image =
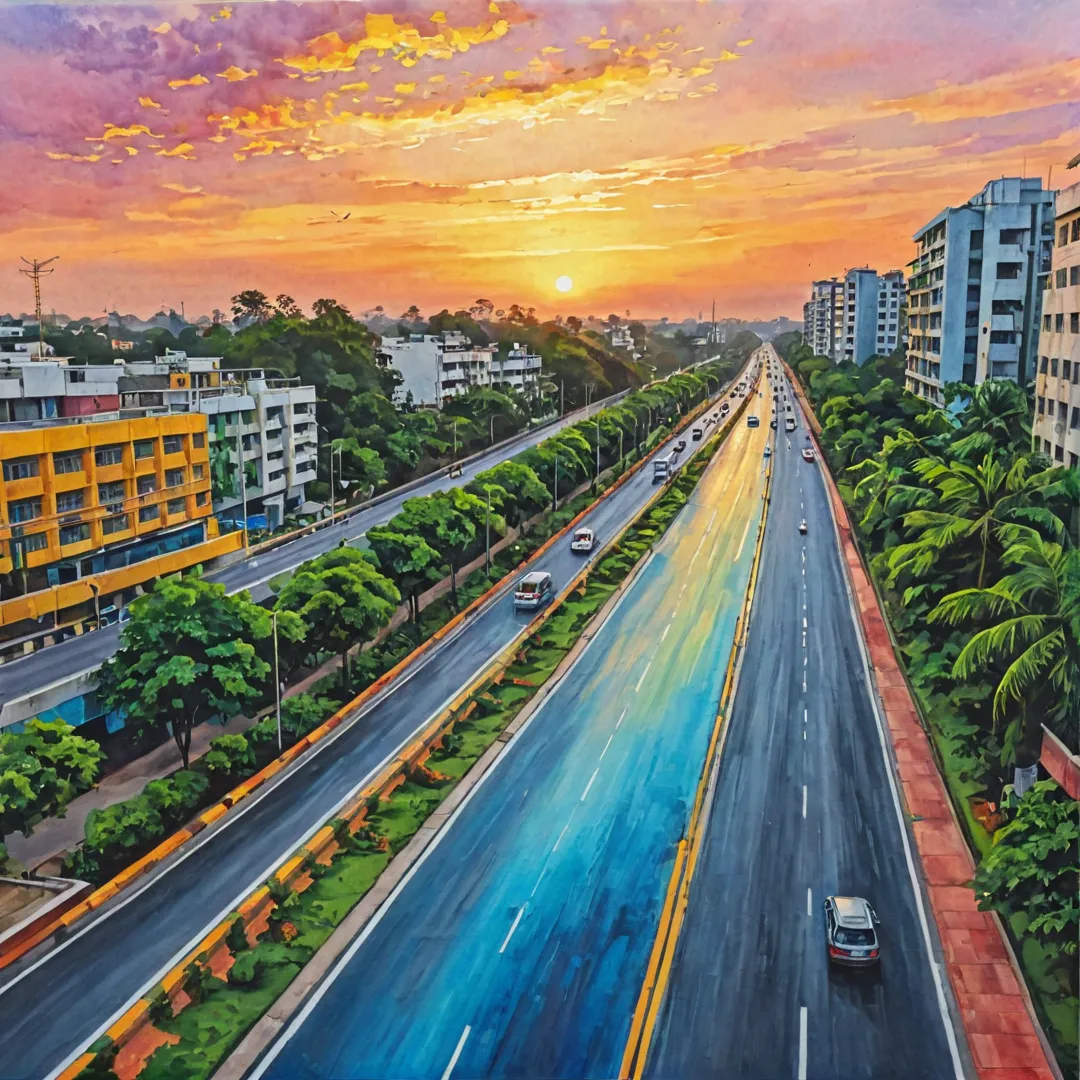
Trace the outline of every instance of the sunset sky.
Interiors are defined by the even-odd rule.
[[[961,203],[994,176],[1053,174],[1054,187],[1080,180],[1064,164],[1080,150],[1080,28],[1076,0],[980,0],[871,4],[861,0],[612,0],[466,0],[450,3],[278,3],[0,6],[0,209],[5,239],[0,268],[0,311],[32,310],[33,295],[18,258],[62,256],[45,284],[45,307],[77,316],[110,309],[147,315],[164,305],[204,315],[244,287],[291,294],[303,304],[330,295],[360,311],[381,303],[394,316],[414,302],[426,313],[488,297],[498,305],[534,304],[542,314],[685,316],[717,304],[719,314],[745,317],[800,316],[809,281],[857,265],[900,267],[912,256],[911,233],[945,205]],[[560,275],[574,282],[565,296],[554,287]]]

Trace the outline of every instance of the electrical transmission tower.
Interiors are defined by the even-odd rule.
[[[58,260],[59,255],[44,261],[21,259],[30,269],[20,269],[20,273],[30,277],[34,284],[35,302],[35,313],[39,330],[39,349],[38,360],[44,359],[44,338],[40,280],[43,274],[51,274],[53,269],[45,270],[46,266]]]

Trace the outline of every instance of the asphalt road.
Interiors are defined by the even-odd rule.
[[[360,789],[397,750],[515,637],[530,616],[516,613],[508,595],[469,620],[421,665],[417,667],[334,738],[325,740],[264,794],[243,804],[170,860],[139,890],[123,894],[91,919],[80,923],[76,934],[40,956],[32,953],[0,974],[0,1076],[38,1079],[76,1053],[268,875],[283,855],[297,848],[355,790]],[[648,465],[591,511],[586,521],[601,540],[632,519],[653,491]],[[571,578],[583,561],[564,544],[551,548],[534,566],[550,572],[557,587]]]
[[[224,584],[230,593],[248,589],[256,601],[270,596],[269,582],[275,577],[336,546],[343,540],[354,540],[372,527],[389,521],[400,509],[405,500],[466,483],[477,474],[521,452],[584,418],[586,411],[580,410],[549,426],[524,433],[463,468],[463,475],[451,481],[445,476],[433,477],[430,482],[394,495],[379,504],[323,529],[207,575],[207,579]],[[120,626],[113,624],[100,630],[69,638],[57,644],[0,665],[0,705],[46,687],[57,680],[97,668],[117,650]],[[602,401],[593,405],[593,410],[606,404]]]
[[[782,430],[777,437],[771,506],[748,644],[712,806],[664,1006],[645,1071],[650,1077],[737,1080],[943,1079],[953,1075],[948,1048],[857,640],[819,465],[801,461],[802,428],[787,441]],[[830,970],[825,951],[822,901],[830,893],[868,898],[881,919],[882,960],[876,973]],[[806,1009],[806,1049],[800,1072],[800,1011]],[[809,535],[800,537],[797,524],[805,516]]]
[[[751,429],[740,421],[651,559],[571,670],[530,720],[393,900],[353,945],[264,1066],[266,1076],[422,1080],[441,1077],[605,1077],[616,1076],[675,854],[699,780],[753,555],[761,511],[767,426]]]

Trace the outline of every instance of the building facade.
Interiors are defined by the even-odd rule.
[[[1043,289],[1050,267],[1054,222],[1054,195],[1038,179],[1004,178],[992,181],[962,207],[945,209],[913,236],[918,248],[908,281],[908,308],[907,389],[936,403],[944,404],[943,387],[948,381],[977,385],[990,378],[1007,378],[1024,384],[1033,376]]]
[[[837,340],[837,327],[842,324],[842,306],[840,306],[841,320],[837,321],[838,304],[842,305],[843,288],[836,278],[812,282],[810,301],[804,306],[804,340],[812,349],[815,355],[835,359]]]
[[[491,375],[491,385],[496,388],[507,388],[528,397],[538,394],[542,362],[540,355],[530,353],[527,347],[515,342],[505,355],[496,354],[492,360]]]
[[[1048,454],[1056,464],[1080,467],[1080,182],[1057,193],[1054,251],[1043,297],[1041,330],[1038,341],[1038,369],[1036,379],[1036,407],[1033,428],[1034,446]]]

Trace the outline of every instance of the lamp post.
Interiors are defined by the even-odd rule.
[[[274,672],[276,703],[276,719],[278,748],[280,753],[283,749],[281,708],[281,683],[279,673],[279,656],[278,643],[277,620],[278,613],[274,610],[272,617],[274,660]]]
[[[620,473],[624,468],[623,440],[624,432],[620,427],[619,434],[619,447]]]
[[[596,446],[595,483],[598,484],[600,469],[600,437],[599,418],[597,414],[595,423],[596,441]]]
[[[489,576],[491,567],[490,552],[490,485],[485,485],[485,504],[486,508],[485,517],[485,574]]]
[[[243,544],[245,551],[249,549],[247,496],[246,489],[246,471],[243,456],[243,448],[241,426],[241,418],[242,414],[237,412],[237,427],[236,436],[243,519]]]
[[[558,511],[558,457],[556,453],[554,461],[554,511]]]

